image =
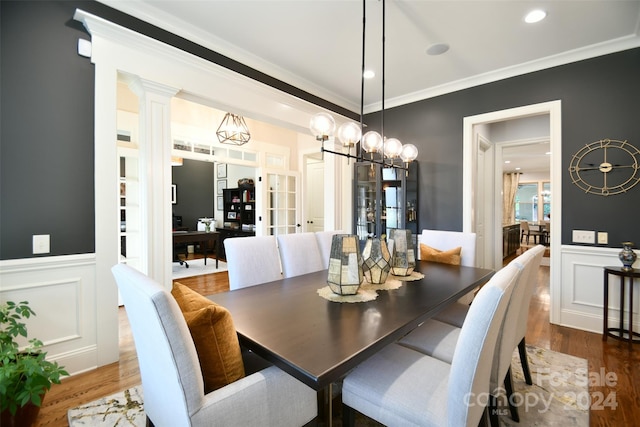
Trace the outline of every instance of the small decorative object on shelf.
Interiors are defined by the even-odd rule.
[[[359,249],[359,241],[356,235],[339,234],[333,236],[328,271],[328,285],[333,292],[339,295],[355,295],[358,291],[359,287],[363,280],[363,273],[362,258]]]
[[[363,273],[367,281],[372,284],[380,284],[385,283],[391,268],[390,263],[391,257],[385,241],[379,238],[369,238],[366,243],[362,254],[363,262]]]
[[[204,217],[203,218],[199,218],[199,221],[203,223],[205,226],[205,232],[210,232],[211,230],[211,224],[214,220],[214,218],[210,218]]]
[[[618,256],[623,265],[622,270],[625,271],[629,271],[633,270],[633,265],[637,258],[636,254],[633,250],[634,242],[622,242],[623,248],[621,252],[620,252]]]
[[[238,187],[253,187],[254,185],[254,180],[251,178],[241,178],[239,179],[238,180]]]
[[[415,249],[414,251],[413,245],[412,234],[410,230],[402,229],[391,229],[389,238],[390,242],[390,246],[393,245],[392,252],[391,271],[393,275],[400,276],[409,276],[414,270],[416,266]]]

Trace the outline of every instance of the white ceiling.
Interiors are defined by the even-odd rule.
[[[549,174],[550,170],[550,143],[547,141],[536,143],[509,147],[505,147],[502,153],[502,157],[505,163],[502,167],[503,172],[517,172],[528,173]]]
[[[385,108],[553,66],[640,46],[640,0],[563,0],[541,1],[499,0],[386,0],[386,61]],[[360,79],[362,44],[362,0],[101,0],[106,4],[177,34],[309,92],[356,112],[360,110]],[[378,110],[381,99],[381,0],[367,0],[367,26],[366,67],[376,70],[377,77],[367,81],[365,88],[365,111]],[[548,14],[546,19],[536,24],[523,23],[524,14],[534,8],[544,8]],[[440,56],[427,56],[426,49],[434,43],[448,43],[451,50]]]
[[[640,0],[561,0],[543,1],[497,0],[386,0],[385,108],[391,107],[546,68],[640,46]],[[100,0],[105,4],[172,32],[320,97],[356,112],[360,111],[362,52],[362,0]],[[365,112],[380,110],[381,96],[382,0],[367,0],[366,68],[374,69],[377,75],[365,84]],[[506,148],[503,155],[512,162],[503,166],[505,171],[515,170],[543,172],[549,169],[548,145],[538,144]],[[548,17],[538,24],[526,24],[523,20],[525,14],[535,8],[543,8]],[[437,43],[448,43],[450,50],[439,57],[426,55],[427,47]]]

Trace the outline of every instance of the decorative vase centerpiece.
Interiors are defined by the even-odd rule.
[[[618,256],[623,265],[622,270],[625,271],[629,271],[633,270],[633,265],[637,258],[636,254],[633,250],[634,242],[622,242],[623,248],[621,252],[620,252]]]
[[[367,281],[372,284],[381,284],[385,282],[387,278],[391,268],[390,264],[391,256],[385,241],[379,238],[369,238],[366,243],[362,255],[363,273]]]
[[[392,247],[391,270],[392,274],[398,276],[408,276],[414,271],[416,264],[415,251],[413,245],[412,234],[410,230],[402,229],[392,229],[389,236],[390,244]]]
[[[211,230],[211,224],[214,220],[214,218],[209,218],[205,217],[203,218],[199,218],[199,221],[202,222],[205,226],[205,232],[210,232]]]
[[[333,292],[339,295],[355,295],[358,291],[359,287],[363,280],[363,273],[362,258],[359,249],[359,242],[357,235],[338,234],[333,236],[332,241],[328,271],[328,285]]]

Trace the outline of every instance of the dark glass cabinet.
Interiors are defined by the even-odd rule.
[[[354,230],[362,243],[369,237],[380,237],[385,238],[389,234],[389,230],[395,228],[411,230],[415,236],[418,231],[418,199],[417,162],[409,163],[409,171],[402,169],[386,167],[368,162],[359,162],[354,164]]]

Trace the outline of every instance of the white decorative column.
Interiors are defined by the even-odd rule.
[[[139,99],[139,128],[141,211],[142,222],[141,227],[141,265],[146,267],[146,274],[169,289],[172,283],[171,269],[172,265],[171,204],[171,146],[172,148],[170,123],[171,111],[171,99],[179,89],[133,76],[129,81],[129,86]]]

